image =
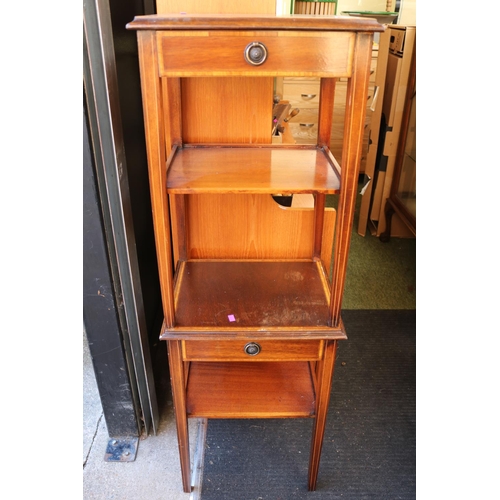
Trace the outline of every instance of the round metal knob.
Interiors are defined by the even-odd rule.
[[[245,47],[244,56],[246,62],[252,65],[259,65],[263,64],[267,57],[267,49],[263,43],[259,42],[252,42]]]
[[[251,356],[255,356],[260,353],[261,349],[261,347],[258,343],[252,342],[248,343],[244,346],[244,352],[249,355]]]

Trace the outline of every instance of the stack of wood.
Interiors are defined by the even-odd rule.
[[[317,1],[305,0],[296,1],[294,11],[295,14],[318,15],[335,15],[336,7],[336,1],[332,0]]]

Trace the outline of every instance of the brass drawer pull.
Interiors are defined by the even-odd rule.
[[[251,356],[255,356],[259,354],[261,350],[261,346],[258,343],[252,342],[248,343],[244,346],[244,352],[249,355]]]
[[[303,127],[309,127],[309,128],[314,126],[314,123],[300,123],[300,126]]]
[[[267,57],[267,49],[263,43],[259,42],[252,42],[245,47],[244,55],[245,61],[250,64],[255,66],[260,65],[264,63]]]
[[[316,96],[316,94],[301,94],[301,97],[304,99],[314,99]]]

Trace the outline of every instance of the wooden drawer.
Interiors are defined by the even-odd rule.
[[[294,117],[290,119],[288,123],[291,124],[291,123],[302,124],[306,126],[313,124],[317,125],[318,121],[318,108],[299,108],[300,112]]]
[[[317,122],[301,123],[289,123],[289,128],[296,143],[297,144],[316,144],[317,140],[318,127]]]
[[[298,107],[299,109],[308,108],[318,108],[319,103],[320,85],[319,80],[315,80],[285,79],[283,86],[283,100],[288,100],[293,108]]]
[[[182,352],[183,360],[188,361],[298,361],[317,360],[321,358],[323,354],[323,340],[264,340],[255,341],[243,340],[212,341],[208,340],[194,341],[182,341]],[[245,347],[250,344],[258,344],[260,351],[254,355],[245,353]],[[252,352],[251,345],[248,350]]]
[[[179,32],[157,32],[160,76],[316,76],[331,77],[350,76],[354,37],[353,33],[341,32],[316,32],[298,33],[282,31],[270,32],[239,32],[215,31]],[[265,45],[267,52],[267,58],[262,64],[255,66],[245,61],[244,55],[245,49],[251,42],[259,42]]]

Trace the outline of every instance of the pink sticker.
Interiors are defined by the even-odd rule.
[[[235,316],[231,314],[232,315],[228,315],[228,320],[231,322],[237,321],[235,320]]]

